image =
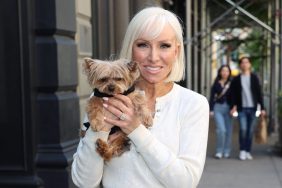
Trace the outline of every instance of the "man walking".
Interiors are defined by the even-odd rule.
[[[252,160],[253,158],[251,154],[251,151],[253,135],[256,123],[256,114],[257,106],[260,105],[261,109],[261,116],[264,116],[266,112],[265,113],[264,107],[261,86],[258,78],[255,74],[251,72],[251,63],[249,57],[242,57],[239,61],[239,65],[241,72],[238,76],[234,78],[231,84],[232,107],[230,112],[232,115],[238,111],[239,125],[240,123],[239,138],[240,149],[239,158],[241,160]]]

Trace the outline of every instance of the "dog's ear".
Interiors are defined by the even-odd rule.
[[[89,58],[84,58],[83,69],[84,69],[84,73],[88,74],[90,72],[91,68],[91,67],[95,62],[93,59]]]
[[[138,67],[137,66],[137,62],[135,61],[130,61],[130,63],[129,61],[127,65],[129,70],[133,72],[135,72],[136,71]]]
[[[84,58],[84,61],[83,65],[85,70],[89,70],[91,66],[94,62],[94,60],[90,58]]]
[[[130,69],[130,73],[133,80],[136,80],[140,75],[139,68],[138,70],[138,65],[136,61],[131,61],[127,64],[129,71]]]

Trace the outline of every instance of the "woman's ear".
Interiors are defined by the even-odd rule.
[[[175,58],[178,58],[180,52],[180,48],[181,46],[177,41],[176,43],[175,54]]]

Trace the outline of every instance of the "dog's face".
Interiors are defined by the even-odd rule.
[[[136,62],[131,62],[124,59],[120,59],[115,61],[108,61],[94,60],[89,58],[85,58],[84,66],[84,72],[86,73],[90,86],[99,90],[100,92],[105,93],[110,95],[122,93],[132,86],[140,74]]]

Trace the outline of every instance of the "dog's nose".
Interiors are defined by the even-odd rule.
[[[114,91],[115,87],[114,85],[109,85],[108,88],[109,91],[112,92]]]

